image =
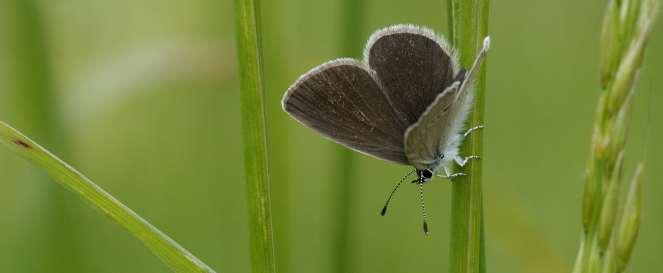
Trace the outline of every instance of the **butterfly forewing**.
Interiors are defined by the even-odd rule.
[[[370,38],[365,51],[365,58],[371,69],[376,70],[377,77],[401,119],[405,120],[409,125],[415,123],[435,98],[455,81],[459,72],[457,60],[450,48],[430,30],[408,25],[399,25],[378,31]]]
[[[404,152],[404,133],[407,127],[399,118],[374,77],[373,72],[360,62],[350,59],[339,59],[324,64],[315,68],[304,75],[288,89],[283,100],[283,106],[284,110],[304,125],[313,129],[332,140],[352,149],[386,160],[403,164],[409,164]]]

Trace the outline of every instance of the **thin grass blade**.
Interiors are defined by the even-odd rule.
[[[129,231],[129,233],[141,241],[160,259],[175,272],[216,272],[209,267],[173,240],[98,186],[82,174],[18,131],[3,122],[0,122],[0,142],[12,151],[33,163],[45,171],[56,181],[66,188],[70,190]]]

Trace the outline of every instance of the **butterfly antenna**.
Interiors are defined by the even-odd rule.
[[[421,210],[422,215],[423,219],[423,230],[425,235],[428,236],[429,232],[428,233],[427,214],[425,206],[424,197],[423,184],[422,182],[418,182],[419,188],[419,194]]]
[[[393,196],[400,186],[406,179],[408,177],[414,173],[416,171],[414,170],[412,171],[411,171],[402,178],[395,186],[389,195],[386,201],[384,206],[381,211],[381,216],[383,216],[386,214],[388,206],[390,203]]]

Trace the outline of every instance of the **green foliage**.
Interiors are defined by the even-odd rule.
[[[22,44],[7,29],[17,28],[10,5],[0,5],[0,93],[0,117],[90,176],[98,183],[205,260],[207,264],[225,272],[251,272],[249,230],[242,159],[243,154],[233,1],[196,0],[192,1],[40,1],[0,0],[4,3],[31,3],[41,12],[44,40]],[[422,237],[415,187],[403,187],[388,218],[377,215],[385,193],[409,169],[358,154],[353,157],[353,184],[349,187],[351,204],[337,198],[340,186],[336,145],[288,118],[279,107],[284,89],[302,73],[326,60],[358,53],[370,31],[398,23],[412,23],[440,30],[445,27],[444,1],[432,0],[389,2],[378,0],[363,0],[360,23],[351,23],[343,1],[261,1],[263,14],[277,14],[270,19],[262,17],[265,63],[266,112],[269,137],[270,181],[277,259],[287,259],[289,267],[276,266],[281,272],[336,272],[336,226],[341,222],[339,206],[348,205],[350,241],[343,262],[349,263],[349,272],[439,272],[449,268],[451,255],[448,245],[455,237],[449,236],[449,194],[454,184],[440,179],[427,185],[427,203],[432,236]],[[614,56],[613,51],[595,47],[606,1],[548,1],[492,1],[490,21],[491,48],[485,111],[484,152],[480,161],[486,181],[482,186],[485,200],[486,258],[492,272],[563,272],[571,269],[568,250],[577,247],[578,184],[582,179],[593,113],[598,87],[596,63],[600,54]],[[0,231],[5,237],[0,245],[0,272],[45,272],[34,268],[67,266],[82,272],[163,272],[169,270],[150,251],[117,225],[98,215],[56,184],[33,175],[40,170],[0,148]],[[615,214],[596,225],[613,222],[611,242],[623,242],[615,246],[614,266],[628,264],[627,272],[656,272],[663,264],[660,247],[663,218],[657,216],[663,183],[649,183],[628,189],[640,149],[630,149],[621,156],[624,169]],[[641,139],[648,90],[652,90],[652,140],[660,139],[663,127],[657,126],[663,97],[656,92],[663,83],[663,57],[661,32],[653,31],[645,59],[646,69],[639,72],[639,94],[634,96],[628,136],[629,146]],[[652,142],[641,178],[653,182],[662,179],[663,146]],[[52,220],[70,224],[75,243],[59,235],[56,243],[41,240],[35,230],[50,230],[49,234],[60,234],[46,224]],[[74,217],[62,218],[63,210],[51,205],[50,190],[42,184],[61,192]],[[69,143],[64,149],[41,133],[57,126]],[[42,58],[28,53],[34,45],[52,61],[43,66],[20,56]],[[361,32],[359,42],[344,42],[346,23]],[[51,119],[39,124],[29,121],[32,114],[42,114]],[[56,251],[55,262],[32,250]],[[601,65],[603,71],[616,71],[619,58],[611,59],[613,67]],[[49,86],[41,87],[44,70],[53,78]],[[339,54],[339,43],[349,45],[354,53]],[[79,250],[76,266],[68,252],[71,247]],[[53,94],[27,95],[28,88],[47,93]],[[602,229],[602,245],[612,245],[605,241],[608,229]],[[286,223],[286,238],[278,230]],[[602,79],[601,89],[606,89],[609,81]],[[24,88],[13,85],[19,80],[26,84]],[[13,94],[26,95],[17,102]],[[615,48],[629,46],[616,41]],[[16,33],[30,36],[29,30]],[[280,125],[271,118],[281,118]],[[637,247],[632,248],[637,233]]]

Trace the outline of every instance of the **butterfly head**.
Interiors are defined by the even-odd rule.
[[[412,183],[424,183],[428,181],[432,178],[434,174],[433,170],[429,169],[424,169],[422,170],[418,170],[416,171],[418,178],[417,180],[412,181]]]

